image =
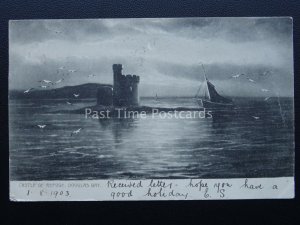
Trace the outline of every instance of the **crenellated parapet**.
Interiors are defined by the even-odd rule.
[[[139,76],[135,75],[131,75],[129,74],[127,75],[122,75],[122,79],[121,77],[122,82],[126,83],[127,85],[136,84],[134,83],[139,83]]]
[[[127,106],[138,105],[139,101],[138,88],[138,84],[140,80],[140,77],[136,75],[130,75],[132,74],[124,75],[122,73],[122,64],[114,64],[113,67],[114,78],[113,99],[113,104],[116,106]]]
[[[122,74],[122,64],[113,64],[112,68],[113,70],[113,87],[106,87],[98,90],[97,97],[97,104],[106,106],[110,105],[119,106],[137,106],[139,103],[138,85],[140,81],[140,77],[136,75],[129,74],[125,75]]]

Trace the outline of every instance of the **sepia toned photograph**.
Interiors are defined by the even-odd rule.
[[[9,139],[10,181],[99,180],[122,179],[126,180],[147,179],[201,179],[294,177],[294,82],[293,59],[293,20],[287,17],[243,18],[216,18],[185,18],[42,20],[13,20],[9,22]]]

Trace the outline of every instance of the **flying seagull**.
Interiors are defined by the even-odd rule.
[[[269,97],[267,97],[263,100],[266,101],[271,98]]]
[[[94,74],[89,74],[88,77],[93,77],[97,75]]]
[[[255,82],[253,79],[247,78],[250,82]]]
[[[49,80],[43,80],[39,81],[40,83],[43,82],[47,84],[53,84],[53,82]]]
[[[72,103],[68,101],[66,102],[68,105],[72,105]]]
[[[65,69],[65,66],[62,66],[57,69],[61,70]]]
[[[47,88],[49,86],[41,85],[43,86],[39,86],[42,88]]]
[[[42,80],[43,82],[48,83],[52,83],[52,81],[48,80]]]
[[[64,79],[60,79],[56,81],[55,84],[61,83]]]
[[[68,70],[68,72],[73,73],[77,71],[78,70]]]
[[[231,76],[231,77],[236,79],[237,78],[238,78],[243,75],[245,74],[239,74],[235,75]]]
[[[79,128],[79,129],[72,132],[71,135],[71,136],[74,135],[78,134],[81,130],[83,128]]]
[[[267,89],[261,89],[261,91],[266,92],[270,91]]]
[[[37,125],[38,127],[42,129],[46,127],[46,125]]]
[[[29,93],[30,91],[34,89],[35,88],[30,88],[26,90],[25,89],[24,93]]]
[[[260,117],[255,116],[251,116],[256,120],[258,120]]]
[[[73,94],[75,98],[76,96],[76,98],[79,97],[80,94]]]

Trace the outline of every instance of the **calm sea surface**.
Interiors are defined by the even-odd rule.
[[[294,164],[294,153],[293,102],[292,98],[272,98],[268,100],[240,98],[235,100],[237,106],[234,110],[215,115],[211,118],[186,118],[182,119],[174,118],[165,119],[149,114],[147,118],[109,119],[86,119],[84,114],[54,113],[54,111],[76,109],[96,104],[96,100],[86,99],[79,100],[72,105],[68,105],[65,99],[55,100],[10,100],[10,175],[12,180],[38,180],[105,179],[111,178],[126,179],[173,178],[225,178],[293,176]],[[164,98],[157,101],[150,99],[141,99],[141,105],[157,107],[198,107],[193,99],[187,98]],[[83,128],[78,134],[71,136],[71,132]],[[39,129],[38,124],[47,124],[44,129]]]

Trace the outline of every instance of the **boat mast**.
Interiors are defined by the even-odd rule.
[[[208,83],[207,85],[208,80],[206,74],[203,64],[202,65],[201,63],[204,74],[204,77],[206,85],[208,96],[209,99],[211,99],[210,93],[208,87]]]

